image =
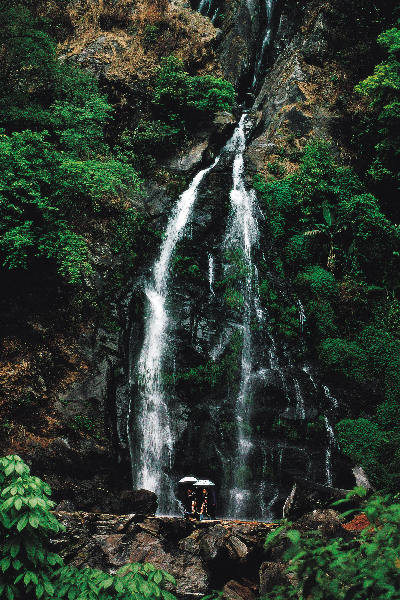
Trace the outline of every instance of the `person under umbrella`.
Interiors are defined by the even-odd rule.
[[[215,484],[209,480],[198,480],[194,485],[197,491],[197,500],[198,508],[197,512],[199,517],[199,520],[203,520],[205,518],[215,518],[216,506]]]
[[[184,508],[184,512],[186,517],[192,517],[196,515],[197,501],[196,494],[194,489],[194,485],[198,479],[192,476],[188,476],[182,478],[178,483],[178,497],[182,503]]]

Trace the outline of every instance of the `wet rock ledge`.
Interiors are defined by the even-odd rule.
[[[212,590],[224,589],[224,597],[230,600],[252,600],[258,596],[260,581],[260,571],[264,575],[265,568],[260,569],[265,558],[264,543],[267,533],[277,525],[257,522],[213,521],[191,522],[179,517],[168,517],[140,516],[136,514],[118,515],[95,513],[57,511],[56,516],[66,527],[66,532],[53,542],[55,550],[62,555],[66,563],[81,567],[88,566],[112,572],[128,562],[149,562],[171,573],[177,579],[177,589],[170,588],[180,599],[200,598]]]

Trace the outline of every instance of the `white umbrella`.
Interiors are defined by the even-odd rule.
[[[194,486],[199,487],[208,487],[215,486],[215,485],[212,481],[208,480],[198,480],[194,485]]]
[[[182,484],[187,484],[189,483],[194,484],[199,480],[195,477],[191,476],[188,476],[184,477],[177,483]]]

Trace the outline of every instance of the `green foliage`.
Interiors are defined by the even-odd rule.
[[[193,387],[197,394],[200,390],[204,393],[222,384],[227,382],[232,386],[237,380],[237,375],[239,367],[239,356],[242,349],[243,341],[241,332],[235,332],[233,335],[223,356],[214,361],[212,359],[203,365],[198,365],[187,370],[177,372],[173,375],[164,374],[164,382],[176,385],[186,383]]]
[[[306,148],[297,172],[280,180],[266,181],[257,175],[254,186],[264,203],[267,225],[282,263],[276,271],[279,277],[291,277],[304,306],[307,317],[306,333],[309,350],[316,351],[324,367],[360,384],[370,383],[386,395],[375,419],[372,414],[376,408],[368,397],[363,400],[363,408],[370,411],[369,422],[381,432],[383,439],[398,440],[392,435],[396,428],[400,403],[400,326],[397,294],[400,284],[398,261],[400,242],[398,226],[385,211],[377,197],[369,193],[352,170],[336,165],[332,150],[328,143],[313,141]],[[361,451],[357,456],[352,452],[352,458],[362,463],[378,486],[388,486],[392,489],[396,485],[399,466],[395,445],[391,444],[392,459],[389,455],[389,445],[385,446],[386,468],[381,468],[378,460],[370,459]],[[274,327],[281,332],[286,330],[286,316],[272,290],[262,283],[260,287],[261,296],[267,307]],[[357,420],[361,406],[354,406],[354,428],[359,424]]]
[[[374,129],[375,145],[375,157],[368,173],[377,181],[380,182],[393,179],[398,186],[400,179],[399,161],[400,147],[400,65],[399,56],[400,34],[400,19],[395,26],[383,32],[378,38],[378,42],[386,51],[387,55],[386,59],[375,67],[373,74],[358,84],[356,90],[361,94],[369,98],[371,106],[374,110],[377,118],[377,123]]]
[[[54,569],[62,564],[61,558],[49,550],[48,538],[64,528],[51,513],[54,503],[49,499],[50,491],[49,486],[36,477],[30,476],[29,469],[19,457],[11,455],[0,459],[0,478],[1,494],[0,517],[0,536],[2,540],[0,548],[0,595],[9,600],[16,598],[51,598],[54,594],[52,576]]]
[[[231,110],[235,99],[235,92],[232,84],[223,79],[209,75],[197,76],[191,76],[184,70],[183,61],[171,55],[163,60],[159,69],[153,96],[153,102],[160,107],[165,114],[169,116],[170,120],[176,120],[177,116],[186,119],[196,113],[203,114],[209,116],[218,111]]]
[[[111,199],[128,192],[137,192],[139,185],[138,175],[129,165],[113,158],[105,142],[103,130],[111,115],[111,107],[99,90],[97,82],[88,74],[77,68],[62,63],[56,58],[55,44],[46,32],[44,23],[34,17],[27,8],[18,3],[3,9],[0,16],[3,39],[2,68],[0,76],[0,125],[4,128],[0,133],[0,260],[3,267],[9,269],[30,269],[37,260],[46,260],[55,265],[60,276],[73,284],[81,282],[92,270],[88,241],[79,229],[83,218],[89,219],[99,212],[111,213]]]
[[[162,600],[176,600],[175,596],[163,588],[166,582],[176,584],[175,580],[170,574],[147,563],[143,564],[133,563],[119,569],[115,575],[110,575],[99,570],[87,568],[81,569],[71,566],[61,568],[56,574],[56,581],[54,587],[54,596],[61,599],[76,600],[152,600],[158,598]]]
[[[336,372],[342,373],[346,376],[359,382],[364,381],[365,375],[365,362],[362,348],[354,341],[350,341],[339,338],[327,338],[320,344],[319,356],[322,362]]]
[[[66,600],[176,600],[175,596],[165,589],[165,584],[176,584],[175,579],[168,573],[149,564],[131,563],[119,569],[115,575],[110,575],[99,570],[87,568],[81,569],[71,566],[64,566],[61,557],[49,550],[50,537],[65,529],[50,511],[55,505],[49,498],[51,492],[49,486],[38,478],[31,476],[27,465],[17,456],[12,455],[0,459],[0,534],[2,542],[0,549],[0,596],[8,600],[49,599]]]
[[[337,293],[337,287],[335,278],[332,273],[330,273],[321,267],[316,265],[307,268],[306,270],[298,275],[297,280],[299,287],[305,291],[305,294],[320,298],[333,298]]]
[[[397,427],[390,431],[393,425],[393,421],[387,421],[383,426],[379,423],[363,418],[342,420],[336,425],[337,437],[343,452],[355,462],[363,465],[372,482],[377,485],[391,489],[397,489],[400,482],[400,434]],[[394,413],[389,414],[390,418],[397,417],[398,410]]]
[[[96,431],[96,427],[95,423],[93,419],[87,416],[81,415],[76,415],[72,420],[72,427],[77,430],[82,432],[95,433]]]
[[[337,424],[336,428],[339,438],[339,442],[345,454],[350,455],[356,462],[365,461],[366,456],[370,460],[376,460],[379,456],[383,444],[387,439],[376,423],[373,423],[364,418],[360,418],[356,420],[346,419]]]
[[[400,542],[400,503],[389,503],[390,498],[377,496],[369,500],[363,511],[372,525],[361,531],[358,537],[348,542],[339,536],[327,541],[319,530],[302,533],[292,528],[290,524],[281,526],[267,537],[266,546],[268,550],[284,539],[289,546],[284,555],[284,560],[289,563],[287,583],[277,587],[264,598],[268,600],[305,600],[309,598],[317,600],[399,600],[400,596],[400,575],[399,564]],[[349,497],[357,492],[356,489]]]
[[[224,300],[229,307],[236,310],[240,310],[243,306],[244,300],[243,294],[239,291],[232,288],[226,288],[224,295]]]
[[[182,141],[182,133],[180,125],[176,123],[171,123],[159,120],[141,120],[137,125],[133,131],[125,130],[121,137],[121,140],[124,151],[130,152],[134,155],[139,155],[144,152],[150,154],[154,154],[161,155],[176,147],[178,143]]]

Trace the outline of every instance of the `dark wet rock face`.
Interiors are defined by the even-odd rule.
[[[211,123],[208,123],[206,128],[202,131],[196,132],[192,141],[188,147],[183,147],[181,151],[168,158],[165,162],[165,166],[173,173],[184,174],[195,174],[205,164],[212,160],[232,134],[236,123],[236,120],[233,114],[226,111],[217,112]]]
[[[106,489],[100,480],[91,480],[79,482],[67,482],[62,486],[60,483],[53,494],[54,501],[60,500],[56,510],[81,510],[99,513],[122,514],[128,514],[133,513],[144,516],[149,515],[154,515],[157,509],[157,498],[155,494],[147,490],[114,490]]]

